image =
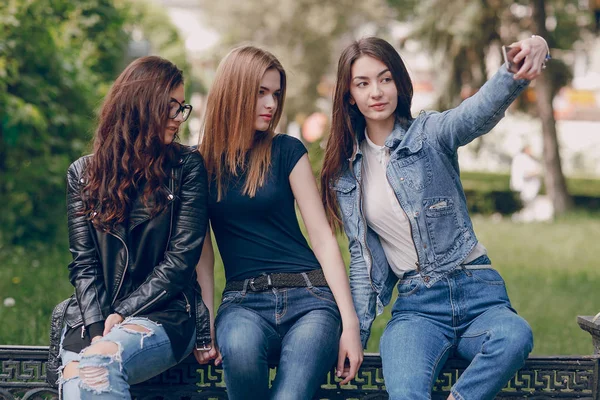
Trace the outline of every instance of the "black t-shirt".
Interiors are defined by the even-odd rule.
[[[253,198],[242,194],[247,175],[243,172],[237,177],[229,179],[223,193],[221,201],[217,202],[217,190],[214,178],[211,183],[209,201],[209,215],[211,224],[224,265],[227,281],[241,280],[258,276],[264,273],[274,273],[285,272],[290,273],[307,272],[321,267],[300,229],[295,210],[295,201],[289,181],[289,175],[299,160],[308,151],[299,140],[284,134],[274,136],[272,144],[271,165],[263,186],[259,188]]]

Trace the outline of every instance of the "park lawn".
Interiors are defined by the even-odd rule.
[[[596,241],[600,236],[600,218],[587,215],[579,215],[562,219],[554,223],[526,224],[516,224],[507,219],[499,221],[486,217],[474,217],[475,232],[487,248],[494,265],[504,277],[514,307],[532,326],[535,339],[534,353],[538,355],[563,354],[592,354],[591,339],[588,334],[580,330],[575,320],[577,315],[593,315],[600,311],[600,271],[597,267],[598,253]],[[69,259],[66,242],[51,249],[25,250],[21,248],[0,248],[0,344],[44,345],[48,343],[48,327],[51,311],[54,305],[72,293],[72,288],[68,281],[67,266]],[[384,314],[376,319],[367,351],[377,352],[379,339],[389,317],[389,306]],[[225,282],[222,264],[217,252],[215,295],[217,305]],[[15,307],[4,307],[1,302],[9,296],[15,299]],[[345,239],[340,236],[340,247],[347,262],[348,256]]]
[[[591,354],[593,350],[591,336],[580,329],[576,322],[576,315],[594,315],[600,311],[600,270],[598,266],[598,254],[597,241],[600,236],[600,218],[580,215],[559,220],[553,223],[516,224],[507,219],[495,222],[490,217],[474,217],[473,222],[478,239],[485,245],[494,266],[503,275],[513,307],[532,325],[535,343],[533,355],[571,354]],[[379,339],[389,318],[390,306],[375,320],[367,351],[378,352]]]

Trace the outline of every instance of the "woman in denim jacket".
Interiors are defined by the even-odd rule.
[[[328,143],[321,178],[323,202],[332,226],[339,227],[342,223],[348,237],[351,256],[350,279],[352,293],[359,320],[362,344],[366,346],[373,320],[390,300],[394,286],[398,280],[399,295],[380,343],[385,383],[391,399],[429,399],[435,379],[450,354],[455,354],[472,362],[451,390],[450,399],[492,399],[523,364],[533,346],[532,332],[528,324],[511,307],[502,278],[492,267],[484,246],[478,242],[474,233],[459,175],[457,149],[491,130],[503,116],[506,109],[540,72],[548,54],[546,42],[539,36],[512,44],[520,50],[514,58],[514,65],[524,64],[514,75],[504,66],[473,96],[454,109],[443,112],[422,112],[414,119],[411,114],[412,83],[402,60],[390,44],[380,38],[366,38],[352,44],[343,51],[338,64],[338,79],[334,97],[332,129]]]

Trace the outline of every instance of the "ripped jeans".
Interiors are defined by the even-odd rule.
[[[86,350],[90,349],[93,345],[77,353],[61,349],[62,369],[71,361],[79,362],[78,370],[80,375],[65,380],[61,375],[59,382],[59,390],[65,400],[82,399],[131,399],[129,389],[131,385],[142,382],[161,373],[176,364],[169,339],[165,330],[158,324],[145,318],[129,318],[117,325],[105,336],[94,343],[107,342],[116,343],[118,350],[113,355],[95,354],[85,355]],[[149,332],[140,332],[124,328],[124,325],[136,325],[146,328]],[[190,353],[193,348],[195,335],[188,346]]]

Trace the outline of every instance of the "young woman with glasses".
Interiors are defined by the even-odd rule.
[[[223,367],[229,399],[311,399],[337,358],[337,374],[344,384],[354,377],[362,359],[357,317],[352,303],[347,276],[336,239],[328,225],[305,148],[298,139],[274,132],[282,114],[286,89],[286,73],[278,60],[270,53],[250,45],[232,50],[220,63],[208,97],[205,127],[200,149],[205,158],[210,182],[209,201],[209,218],[224,265],[226,284],[214,325],[218,349],[194,352],[201,364],[215,357]],[[213,276],[213,253],[208,232],[198,270],[206,304],[212,310]],[[312,249],[301,232],[296,214],[295,202],[306,226]],[[269,363],[278,360],[277,377],[269,389]]]
[[[203,160],[198,152],[173,141],[193,108],[185,103],[182,72],[170,62],[158,57],[144,57],[134,61],[120,74],[104,100],[95,134],[93,154],[79,159],[68,169],[68,218],[70,249],[74,259],[69,266],[69,277],[76,290],[66,310],[64,334],[60,344],[63,369],[59,384],[65,399],[93,398],[112,399],[130,399],[129,386],[148,379],[174,365],[191,352],[194,346],[203,347],[210,345],[209,314],[201,299],[195,276],[195,267],[200,255],[207,227],[207,176]]]
[[[534,344],[529,324],[512,309],[502,277],[492,267],[485,248],[475,237],[460,180],[457,149],[494,128],[514,100],[541,71],[548,53],[545,40],[535,37],[512,44],[517,52],[512,63],[523,66],[513,73],[505,65],[474,95],[455,108],[444,112],[422,112],[414,118],[411,113],[413,86],[403,61],[393,47],[384,40],[372,37],[359,40],[346,48],[339,58],[331,134],[328,141],[321,177],[322,197],[332,227],[343,227],[348,237],[351,257],[350,278],[354,303],[359,317],[362,343],[366,346],[373,320],[391,300],[393,288],[398,281],[398,297],[393,306],[391,318],[379,342],[386,388],[391,399],[430,399],[433,385],[449,354],[455,354],[472,362],[451,389],[450,399],[492,399],[523,364]]]

